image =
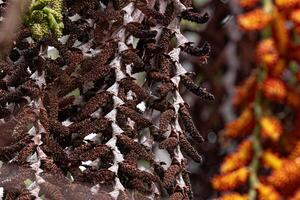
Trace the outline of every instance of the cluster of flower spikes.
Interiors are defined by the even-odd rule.
[[[202,158],[190,142],[192,138],[197,145],[204,140],[193,124],[188,105],[183,100],[179,92],[181,85],[202,98],[209,101],[214,99],[213,95],[197,85],[192,80],[192,73],[186,71],[178,60],[181,52],[201,57],[207,58],[211,47],[206,43],[199,47],[193,45],[180,33],[180,22],[182,18],[203,25],[208,19],[208,14],[195,12],[190,1],[169,0],[145,1],[91,1],[63,1],[62,14],[64,27],[60,41],[50,34],[38,40],[32,40],[35,30],[25,24],[14,44],[14,47],[6,60],[1,60],[0,98],[1,136],[0,158],[3,163],[0,172],[0,187],[4,188],[4,199],[32,199],[39,198],[60,200],[67,199],[158,199],[166,197],[174,200],[193,199],[187,166],[187,157],[201,163]],[[52,55],[50,49],[57,50],[59,56]]]
[[[300,189],[300,176],[299,172],[300,166],[299,158],[300,154],[299,129],[299,108],[300,103],[299,78],[299,44],[297,40],[299,34],[300,0],[288,0],[262,1],[261,6],[257,8],[259,1],[241,0],[239,5],[243,6],[245,12],[236,17],[240,27],[246,32],[261,31],[261,38],[257,43],[256,56],[257,66],[246,80],[237,88],[233,103],[241,113],[239,117],[225,126],[224,136],[232,141],[241,142],[233,152],[227,154],[220,168],[220,174],[215,176],[212,181],[213,187],[219,191],[223,200],[249,199],[274,200],[286,199],[293,200],[299,199]]]

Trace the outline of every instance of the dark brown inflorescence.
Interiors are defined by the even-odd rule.
[[[203,159],[189,141],[194,138],[195,144],[203,143],[204,139],[194,125],[187,105],[180,95],[179,87],[183,86],[193,93],[208,101],[213,100],[214,96],[193,82],[191,74],[179,63],[180,51],[207,59],[211,47],[206,43],[201,47],[196,47],[180,33],[180,21],[184,19],[199,23],[205,23],[208,19],[208,15],[199,13],[192,9],[191,1],[173,0],[156,0],[130,1],[108,0],[74,1],[64,0],[63,5],[63,20],[64,24],[63,37],[57,40],[50,35],[37,41],[30,38],[31,34],[28,28],[24,26],[19,35],[10,54],[0,62],[1,71],[0,82],[0,125],[1,129],[0,158],[3,163],[0,172],[0,187],[4,188],[4,199],[33,199],[38,198],[59,200],[68,199],[152,199],[169,198],[173,200],[193,199],[192,191],[186,166],[188,157],[199,163]]]

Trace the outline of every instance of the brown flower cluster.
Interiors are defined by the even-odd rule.
[[[236,141],[240,143],[233,152],[226,155],[220,169],[220,174],[215,176],[212,181],[213,187],[220,192],[220,199],[228,199],[232,200],[245,199],[253,200],[255,199],[266,200],[299,199],[300,177],[299,149],[300,145],[298,132],[299,128],[299,110],[300,102],[299,79],[299,45],[298,41],[299,33],[299,21],[300,0],[267,0],[262,2],[251,0],[240,0],[239,2],[244,12],[237,17],[237,21],[241,29],[246,32],[257,31],[261,35],[257,43],[256,56],[257,66],[246,80],[236,88],[236,94],[233,101],[240,115],[225,127],[224,136],[232,141]]]
[[[189,111],[189,107],[183,100],[179,92],[181,86],[204,99],[210,101],[214,99],[213,95],[193,82],[193,74],[185,70],[178,60],[181,52],[207,59],[211,47],[206,43],[199,47],[189,42],[180,32],[180,21],[183,19],[202,24],[208,21],[208,14],[198,12],[192,8],[192,1],[167,0],[131,1],[107,0],[71,1],[65,0],[63,7],[63,37],[58,41],[52,35],[37,41],[33,40],[29,29],[24,25],[9,56],[0,62],[0,115],[1,139],[0,156],[3,163],[0,176],[0,187],[4,188],[4,199],[29,199],[40,198],[60,200],[67,199],[153,199],[169,198],[175,200],[193,198],[189,177],[186,167],[188,157],[200,163],[203,159],[190,142],[192,138],[198,145],[205,140],[196,129]],[[243,180],[249,173],[241,172]],[[57,51],[59,55],[51,55],[53,51]]]

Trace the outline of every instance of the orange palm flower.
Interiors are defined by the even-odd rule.
[[[272,78],[268,78],[263,82],[261,87],[263,92],[264,96],[270,100],[278,101],[282,102],[286,97],[287,93],[286,88],[284,84],[280,79]]]
[[[237,148],[237,150],[231,154],[226,157],[221,166],[220,172],[222,173],[226,173],[237,169],[248,164],[250,162],[252,155],[252,144],[250,140],[244,140]]]
[[[288,9],[299,6],[300,5],[300,1],[298,0],[275,0],[275,4],[277,8],[278,7],[280,9]]]
[[[212,181],[212,184],[214,188],[220,191],[232,190],[237,188],[245,184],[248,180],[249,175],[249,171],[247,167],[243,167],[239,169],[228,173],[215,176]]]
[[[279,55],[275,46],[274,40],[270,38],[268,39],[263,40],[258,44],[256,52],[258,62],[265,64],[268,68],[271,68],[275,66],[279,59]]]
[[[256,188],[258,192],[258,199],[261,200],[281,200],[281,198],[280,194],[276,191],[274,187],[270,185],[260,184],[256,186]]]
[[[277,170],[275,169],[280,169],[282,166],[283,160],[280,158],[274,153],[270,151],[265,151],[262,155],[261,159],[263,163],[266,167],[270,167],[272,169]]]
[[[239,15],[237,19],[239,25],[243,30],[248,31],[255,31],[260,30],[267,26],[271,21],[272,20],[272,16],[268,13],[259,8],[256,9],[248,12],[244,14]]]
[[[254,116],[252,108],[246,108],[238,118],[226,125],[225,130],[225,135],[231,137],[237,137],[245,135],[249,133],[252,129],[254,122]]]
[[[282,127],[281,123],[277,118],[270,116],[265,116],[260,119],[261,131],[261,133],[264,138],[266,138],[270,139],[275,142],[278,141],[279,138],[282,133]]]

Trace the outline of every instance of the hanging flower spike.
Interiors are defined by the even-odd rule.
[[[271,116],[272,117],[267,116],[260,118],[261,132],[262,136],[265,138],[270,139],[274,142],[278,141],[279,137],[281,136],[283,131],[282,128],[281,122],[276,118]]]
[[[272,78],[268,78],[262,83],[261,88],[263,93],[266,98],[272,101],[274,101],[283,102],[285,99],[287,95],[286,87],[285,86],[283,82],[279,79]]]
[[[239,26],[245,31],[258,31],[262,29],[268,25],[271,21],[272,20],[272,16],[266,12],[259,8],[252,11],[248,11],[250,12],[237,16],[239,17],[237,18]]]
[[[239,169],[225,174],[215,176],[212,181],[212,184],[214,188],[220,191],[226,191],[236,189],[245,184],[248,180],[249,174],[249,170],[246,168],[248,167],[243,167]]]
[[[240,138],[232,137],[232,135],[237,135],[245,132],[246,126],[241,119],[246,110],[252,107],[252,113],[253,123],[250,129],[246,131],[249,135],[243,134],[244,137],[248,136],[252,143],[253,154],[250,162],[243,166],[249,168],[249,177],[248,182],[241,187],[234,187],[233,189],[228,186],[229,181],[224,181],[222,186],[220,181],[213,180],[212,182],[216,189],[221,192],[228,189],[228,192],[237,192],[241,195],[246,192],[249,200],[280,200],[292,198],[297,198],[295,191],[299,190],[300,184],[299,165],[300,145],[296,144],[299,139],[299,128],[298,115],[300,96],[297,79],[299,60],[299,52],[298,35],[300,28],[300,0],[265,0],[258,2],[245,1],[239,0],[240,5],[243,9],[242,14],[238,15],[237,21],[241,29],[248,32],[255,31],[260,31],[256,35],[258,39],[256,42],[256,67],[246,81],[237,90],[234,103],[243,111],[241,116],[231,123],[227,124],[224,135],[231,137],[230,141],[241,142]],[[233,166],[233,162],[228,162],[232,165],[225,165],[228,161],[231,155],[235,155],[235,152],[224,158],[223,166]],[[220,176],[226,176],[224,168],[220,168]]]

